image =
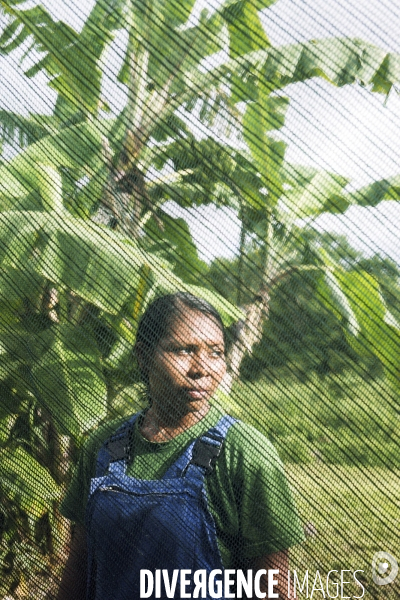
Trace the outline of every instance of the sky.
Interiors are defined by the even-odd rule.
[[[284,90],[291,100],[285,124],[279,135],[288,143],[287,161],[321,167],[348,177],[351,181],[350,187],[356,188],[375,180],[400,174],[400,96],[393,92],[388,99],[357,86],[348,86],[338,89],[318,78],[306,83],[289,86]],[[280,0],[262,12],[263,25],[273,46],[333,36],[348,36],[360,38],[390,51],[400,53],[400,6],[393,0]],[[370,254],[376,251],[389,256],[400,263],[400,246],[398,242],[400,225],[400,203],[385,202],[372,210],[353,207],[340,217],[326,216],[318,218],[313,224],[317,228],[347,235],[351,243],[359,249]],[[202,258],[210,261],[216,256],[232,257],[237,251],[239,236],[239,222],[232,211],[203,208],[193,211],[180,211],[170,206],[170,213],[186,217]],[[56,96],[46,85],[46,75],[39,74],[32,83],[24,78],[22,69],[16,60],[0,57],[0,107],[23,114],[33,111],[50,113]],[[125,40],[120,36],[106,58],[109,68],[103,84],[103,93],[114,112],[119,112],[126,100],[125,90],[116,83],[115,76],[119,69]],[[57,18],[65,21],[79,31],[94,4],[94,0],[43,0],[42,4]],[[216,9],[220,0],[197,0],[191,20],[194,24],[202,8]],[[33,6],[38,1],[30,0],[23,7]]]

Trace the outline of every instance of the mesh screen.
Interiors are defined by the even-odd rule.
[[[394,1],[248,0],[86,0],[79,2],[0,0],[0,500],[0,598],[91,599],[279,597],[284,598],[397,598],[399,594],[399,380],[400,372],[399,149],[400,10]]]

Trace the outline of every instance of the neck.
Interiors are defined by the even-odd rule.
[[[208,402],[202,402],[200,406],[193,406],[190,411],[180,414],[176,410],[168,410],[163,406],[158,405],[157,403],[153,402],[145,417],[141,430],[142,435],[147,439],[151,441],[159,441],[164,442],[178,435],[191,427],[205,417],[211,407]]]

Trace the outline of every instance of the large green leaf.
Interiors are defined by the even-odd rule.
[[[46,278],[62,289],[69,289],[100,308],[111,313],[117,313],[132,294],[137,284],[139,268],[148,258],[132,244],[127,246],[121,237],[92,223],[72,218],[61,219],[58,213],[50,212],[8,211],[0,214],[0,262],[5,269],[13,269],[36,273]]]
[[[273,4],[276,0],[261,0],[257,2],[250,0],[229,0],[224,2],[221,9],[221,13],[227,24],[229,33],[229,50],[230,58],[234,61],[239,58],[256,53],[270,46],[269,40],[262,25],[258,11]],[[229,80],[233,102],[237,102],[257,97],[256,86],[254,83],[252,74],[248,77],[243,78],[243,72],[237,73],[237,65],[230,74]]]
[[[157,251],[162,252],[167,258],[168,262],[175,265],[174,272],[185,281],[194,283],[201,276],[205,274],[207,270],[207,265],[199,257],[188,226],[185,220],[181,218],[174,218],[162,212],[160,216],[162,220],[163,230],[156,224],[154,219],[149,220],[146,226],[146,234],[152,242],[152,248]]]
[[[270,139],[267,134],[271,130],[280,128],[283,126],[289,98],[279,97],[272,97],[264,91],[257,102],[250,102],[247,106],[243,121],[243,133],[257,167],[263,179],[263,185],[268,188],[268,202],[271,206],[275,206],[282,192],[282,181],[281,168],[285,147],[282,141],[280,143]]]
[[[331,269],[326,280],[332,296],[328,301],[331,305],[335,304],[339,307],[339,311],[348,321],[350,334],[349,341],[357,351],[367,355],[372,353],[378,356],[385,368],[386,373],[396,389],[399,390],[400,362],[400,326],[388,310],[381,293],[378,281],[371,275],[362,271],[345,271],[339,267],[332,271]]]
[[[186,289],[187,285],[178,277],[154,254],[148,254],[138,249],[132,241],[128,245],[122,237],[93,223],[71,218],[60,219],[58,213],[47,213],[23,211],[8,211],[0,214],[0,264],[6,271],[13,270],[35,273],[52,282],[57,288],[70,290],[108,313],[118,314],[122,308],[135,294],[140,281],[142,267],[147,264],[157,285],[162,290],[168,291]],[[224,314],[230,321],[242,313],[215,294],[216,301],[223,308]]]
[[[23,198],[35,191],[39,192],[42,199],[42,207],[48,210],[63,210],[62,178],[59,169],[63,167],[69,167],[82,175],[93,165],[99,162],[101,147],[101,127],[91,123],[83,123],[61,130],[58,134],[48,136],[29,146],[6,164],[0,167],[0,192],[1,208],[6,211],[10,206],[10,198]]]
[[[53,132],[58,125],[57,119],[53,116],[36,114],[31,114],[27,117],[5,110],[0,110],[0,140],[4,142],[14,142],[18,139],[19,146],[24,147],[39,140]],[[18,25],[17,21],[14,23]]]
[[[141,316],[151,301],[155,298],[157,286],[154,282],[154,275],[151,269],[148,265],[144,265],[140,272],[140,277],[137,288],[128,305],[125,317],[121,319],[114,320],[113,329],[119,336],[110,353],[104,361],[105,365],[110,368],[124,371],[122,378],[124,382],[132,371],[132,352],[136,337],[137,329]],[[113,374],[115,376],[115,370]]]
[[[313,167],[306,167],[302,165],[284,163],[282,169],[284,181],[286,185],[285,193],[280,200],[277,213],[277,218],[288,226],[292,226],[296,220],[312,216],[316,217],[323,213],[342,214],[352,205],[367,206],[375,206],[384,200],[400,200],[400,180],[398,176],[375,182],[352,192],[343,191],[350,180],[333,172],[321,171]]]
[[[386,307],[380,291],[379,283],[374,277],[365,272],[352,271],[348,272],[339,270],[337,275],[341,288],[348,298],[359,323],[361,328],[361,333],[365,341],[371,344],[376,348],[379,348],[382,342],[382,328],[386,314]],[[386,346],[385,342],[382,347]]]
[[[28,195],[30,191],[29,187],[25,181],[21,183],[21,176],[15,176],[9,171],[8,167],[0,167],[0,189],[1,205],[2,209],[7,208],[11,208],[9,198],[22,198]]]
[[[296,82],[303,82],[315,77],[323,77],[333,84],[339,86],[357,82],[364,86],[371,85],[374,92],[388,93],[400,79],[400,54],[394,54],[356,38],[329,38],[301,43],[256,50],[234,59],[230,59],[204,76],[204,83],[210,86],[222,77],[234,83],[235,101],[253,100],[258,98],[258,84],[266,85],[271,92]]]
[[[355,191],[343,195],[343,200],[349,204],[347,205],[356,204],[362,206],[375,206],[380,202],[384,200],[400,200],[400,176],[396,176],[387,179],[376,181]]]
[[[345,324],[349,331],[353,336],[357,336],[360,331],[360,325],[348,298],[342,289],[339,281],[332,267],[327,267],[323,276],[318,279],[318,289],[319,298],[326,306],[330,311],[335,313],[339,318],[344,320]]]
[[[42,198],[45,209],[51,211],[63,211],[63,200],[62,179],[61,174],[57,168],[47,165],[36,164],[35,167],[37,185]]]
[[[11,19],[0,37],[0,51],[5,54],[9,54],[26,42],[28,38],[34,39],[30,49],[36,51],[36,63],[25,71],[27,77],[33,77],[42,70],[46,71],[51,78],[49,85],[55,89],[78,109],[93,112],[97,111],[100,97],[102,72],[100,66],[104,51],[113,38],[117,29],[121,27],[124,2],[115,0],[111,8],[103,1],[97,1],[80,35],[71,27],[60,21],[55,21],[41,5],[25,10],[16,8],[19,3],[14,0],[0,0],[0,6]]]
[[[284,124],[286,112],[289,104],[289,98],[286,97],[266,95],[258,101],[248,103],[243,121],[244,134],[253,156],[258,157],[262,151],[262,135],[273,130],[282,128]]]
[[[57,333],[54,343],[35,365],[33,369],[33,391],[37,396],[39,401],[43,403],[64,430],[76,435],[93,427],[106,416],[106,408],[107,390],[101,367],[99,351],[89,332],[82,328],[67,324],[57,327]]]
[[[398,54],[388,53],[382,49],[359,39],[339,38],[331,39],[315,40],[301,44],[296,44],[275,48],[265,54],[265,60],[261,59],[260,72],[262,80],[269,82],[280,88],[298,81],[304,81],[312,77],[321,76],[337,86],[341,86],[351,83],[358,82],[364,85],[373,84],[373,91],[388,93],[393,85],[400,80],[400,58]]]
[[[52,510],[53,501],[60,498],[61,490],[54,481],[46,468],[45,468],[23,448],[19,447],[14,450],[5,450],[0,453],[0,480],[2,487],[9,496],[13,499],[18,499],[21,507],[28,514],[30,518],[38,518],[48,511]]]
[[[4,358],[6,353],[14,364],[9,366],[3,365],[3,374],[7,376],[12,374],[11,370],[7,373],[6,369],[23,365],[35,365],[46,352],[54,342],[55,332],[54,328],[49,328],[42,331],[27,330],[25,326],[20,323],[17,323],[10,326],[0,329],[0,356]]]
[[[281,199],[281,213],[287,218],[288,214],[291,220],[319,215],[324,212],[344,212],[349,205],[341,195],[343,188],[348,184],[349,180],[341,176],[324,171],[318,171],[310,181],[285,192]]]
[[[190,15],[195,4],[196,0],[156,0],[155,3],[166,22],[172,27],[177,27],[186,23]],[[140,4],[141,0],[139,0]]]
[[[241,0],[233,2],[226,2],[223,6],[221,13],[226,21],[228,26],[230,38],[230,55],[233,59],[258,49],[268,47],[270,44],[265,32],[258,14],[258,10],[273,4],[275,0],[256,3],[250,0]]]

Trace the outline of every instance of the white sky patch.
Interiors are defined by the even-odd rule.
[[[320,231],[328,231],[347,236],[354,247],[369,256],[377,253],[391,257],[399,261],[399,238],[400,202],[384,201],[376,208],[362,209],[351,206],[345,214],[336,216],[328,215],[322,216],[314,222],[314,226]]]
[[[389,98],[385,107],[382,95],[374,94],[358,86],[347,86],[334,90],[334,104],[332,100],[332,87],[328,82],[317,79],[308,84],[303,83],[290,85],[284,92],[291,98],[285,126],[281,133],[288,145],[286,157],[288,161],[315,165],[351,178],[353,186],[359,187],[372,181],[400,174],[400,168],[398,158],[400,154],[400,96],[394,93]]]
[[[39,3],[44,6],[54,19],[61,20],[79,32],[82,28],[85,22],[96,2],[96,0],[68,0],[64,1],[58,0],[43,0]],[[35,0],[28,3],[34,5],[39,4]]]
[[[263,10],[264,25],[273,45],[301,42],[314,39],[337,36],[359,38],[377,45],[390,51],[398,52],[400,43],[398,33],[400,26],[400,10],[395,0],[280,0],[268,9]]]
[[[211,262],[215,257],[220,256],[232,258],[236,255],[239,244],[240,234],[240,222],[234,210],[226,207],[222,208],[217,208],[214,206],[202,206],[195,209],[187,210],[172,202],[168,202],[164,207],[167,213],[176,218],[181,217],[187,221],[194,241],[198,249],[199,255],[204,261]]]
[[[351,187],[356,188],[373,181],[400,174],[400,97],[392,93],[385,107],[383,96],[374,94],[358,86],[348,86],[338,89],[319,78],[304,84],[294,84],[283,91],[291,100],[285,127],[278,135],[288,143],[287,161],[313,165],[351,178]],[[400,53],[400,9],[393,0],[280,0],[261,13],[264,25],[273,46],[334,36],[360,38],[387,50]],[[315,227],[347,234],[351,243],[366,252],[378,251],[400,261],[399,231],[400,227],[400,203],[386,202],[373,209],[352,207],[343,218],[327,215],[316,220]],[[47,77],[43,72],[30,81],[25,78],[17,55],[10,57],[0,57],[0,107],[26,116],[30,111],[51,114],[57,94],[47,86]],[[187,220],[202,257],[211,260],[215,256],[233,257],[237,250],[239,235],[239,222],[231,209],[223,210],[210,207],[201,207],[184,212],[175,208]],[[116,79],[121,66],[126,44],[126,34],[120,33],[104,58],[106,68],[103,84],[103,93],[114,114],[120,112],[126,101],[126,90]],[[43,0],[42,5],[57,19],[61,19],[79,32],[96,0]],[[195,25],[202,9],[216,10],[223,0],[197,0],[190,23]],[[192,119],[200,137],[208,133]],[[209,58],[209,63],[222,59],[220,55]],[[34,6],[37,2],[29,0],[23,8]]]

